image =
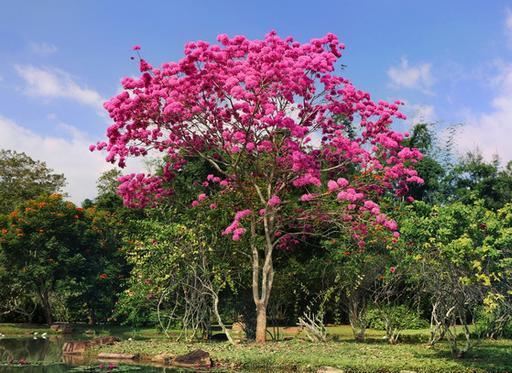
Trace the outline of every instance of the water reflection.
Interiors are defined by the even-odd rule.
[[[95,371],[109,372],[108,367],[109,363],[103,363],[96,361],[87,361],[83,358],[79,356],[67,355],[62,356],[62,348],[67,338],[59,336],[53,336],[48,339],[36,338],[8,338],[0,339],[0,373],[22,372],[25,373],[57,373],[75,371],[80,371],[84,372],[88,371],[79,367],[86,365],[98,368],[102,363],[105,368],[101,370],[88,370]],[[166,372],[176,372],[180,370],[165,368],[141,366],[133,366],[133,370],[141,373]],[[123,369],[123,371],[133,371],[131,370]],[[117,366],[118,363],[113,363]]]

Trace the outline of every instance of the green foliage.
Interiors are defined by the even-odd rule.
[[[453,169],[448,176],[448,181],[453,195],[453,199],[459,200],[464,203],[472,203],[477,200],[483,200],[486,208],[495,210],[503,207],[512,200],[512,164],[510,161],[503,169],[500,165],[500,160],[496,158],[489,162],[484,160],[483,156],[477,151],[475,152],[468,152]]]
[[[110,314],[122,271],[123,261],[118,252],[118,239],[114,234],[112,217],[109,213],[97,211],[93,208],[85,210],[63,200],[61,195],[54,194],[25,202],[7,216],[1,224],[0,247],[0,276],[4,277],[8,289],[22,289],[22,294],[44,310],[46,322],[51,323],[55,315],[62,320],[70,321],[75,317],[89,317],[92,322],[99,318],[105,321]],[[11,298],[2,305],[16,309],[20,307],[20,300],[16,298],[16,294],[10,294]],[[74,311],[75,316],[69,314]]]
[[[0,149],[0,214],[6,214],[12,211],[20,204],[30,199],[33,199],[41,195],[47,195],[61,191],[65,184],[65,180],[64,175],[53,173],[53,170],[48,168],[44,162],[34,160],[24,153],[20,153],[13,151]]]
[[[417,163],[415,167],[420,177],[424,180],[424,184],[414,184],[410,186],[409,194],[416,200],[423,200],[433,202],[441,199],[444,192],[444,187],[443,182],[447,170],[443,165],[443,159],[440,159],[447,153],[439,148],[437,139],[431,125],[425,123],[421,123],[414,126],[409,138],[404,139],[404,145],[413,148],[418,148],[422,153],[424,157]]]
[[[209,320],[213,298],[223,291],[228,290],[232,293],[236,291],[235,282],[240,270],[233,259],[231,242],[218,235],[218,225],[222,223],[222,216],[219,216],[220,211],[196,211],[197,217],[193,224],[188,215],[174,214],[172,210],[158,212],[153,217],[132,223],[131,233],[127,238],[127,259],[132,268],[129,286],[123,293],[116,307],[116,317],[126,323],[136,326],[159,323],[164,331],[172,327],[193,328],[198,326],[196,322],[205,327],[209,326]]]
[[[432,306],[433,334],[431,343],[434,343],[444,336],[450,341],[454,354],[460,357],[476,345],[468,324],[482,305],[488,313],[499,307],[510,308],[511,293],[510,274],[512,269],[510,260],[512,236],[511,223],[511,205],[506,205],[497,212],[486,209],[484,201],[477,201],[472,204],[457,202],[442,206],[431,206],[419,201],[409,208],[409,214],[402,220],[402,230],[406,251],[404,257],[408,258],[404,263],[408,263],[410,280],[416,282],[418,289],[428,297]],[[456,324],[464,325],[466,340],[461,348],[454,329]]]
[[[416,312],[404,305],[399,305],[397,306],[384,306],[379,308],[375,307],[371,307],[367,312],[366,317],[369,327],[379,330],[386,330],[386,320],[389,320],[389,327],[390,327],[400,330],[410,329],[415,330],[427,328],[429,325],[427,321],[419,316]]]

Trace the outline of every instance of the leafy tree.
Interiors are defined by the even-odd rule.
[[[82,320],[87,317],[92,324],[98,319],[105,321],[111,314],[116,295],[122,286],[122,277],[125,271],[123,257],[119,251],[120,239],[115,224],[122,224],[109,213],[91,208],[86,210],[66,201],[57,193],[24,202],[1,221],[0,250],[0,273],[9,289],[23,289],[21,299],[19,294],[12,293],[5,301],[10,311],[19,312],[19,308],[25,308],[24,315],[30,316],[31,304],[36,304],[42,308],[46,322],[50,324],[58,313],[55,306],[59,306],[61,318]]]
[[[450,174],[450,182],[455,198],[465,203],[472,203],[476,200],[483,199],[486,207],[492,209],[498,209],[512,201],[512,162],[508,163],[505,168],[501,168],[499,159],[495,158],[489,162],[485,161],[480,152],[467,152],[455,166]]]
[[[119,185],[118,179],[122,175],[119,169],[111,169],[111,170],[104,172],[99,178],[97,182],[97,190],[98,194],[94,202],[97,208],[104,210],[115,211],[120,209],[123,207],[122,200],[117,193],[117,189]]]
[[[0,149],[0,214],[6,214],[14,210],[17,205],[29,199],[35,198],[41,195],[48,195],[53,193],[60,192],[65,185],[65,180],[64,175],[53,173],[53,170],[48,168],[44,162],[34,160],[24,153],[19,153],[15,151]]]
[[[448,154],[449,150],[441,148],[431,125],[425,123],[421,123],[414,126],[409,137],[404,140],[404,145],[410,147],[417,148],[423,153],[423,158],[417,163],[415,167],[419,175],[425,182],[421,184],[414,184],[410,186],[410,196],[417,200],[424,200],[432,203],[443,199],[446,192],[445,179],[447,170],[446,165],[442,163]]]
[[[125,91],[108,101],[106,107],[115,124],[107,130],[108,140],[90,148],[108,149],[107,160],[124,168],[128,156],[146,156],[151,149],[162,152],[161,173],[123,176],[119,190],[128,206],[153,205],[173,193],[172,183],[177,173],[190,159],[201,158],[215,170],[204,179],[193,181],[205,189],[192,203],[193,208],[221,208],[233,215],[233,221],[222,233],[241,243],[251,258],[253,298],[257,314],[256,341],[265,342],[267,310],[274,279],[274,250],[291,246],[305,235],[333,229],[350,234],[363,246],[366,225],[381,224],[391,231],[396,231],[396,223],[381,211],[376,201],[390,189],[400,195],[407,193],[407,183],[422,182],[412,165],[421,157],[420,151],[400,145],[405,136],[390,129],[393,119],[405,118],[398,110],[401,103],[373,102],[368,94],[355,88],[348,80],[335,74],[335,65],[344,47],[333,34],[301,44],[290,39],[282,39],[272,32],[262,40],[249,40],[242,36],[233,37],[219,36],[220,45],[209,45],[202,41],[187,44],[184,58],[178,63],[166,63],[160,69],[152,68],[145,59],[140,60],[141,79],[125,78],[122,83]]]
[[[84,248],[81,254],[88,260],[80,269],[79,275],[74,280],[76,289],[75,294],[67,301],[76,318],[80,320],[87,319],[92,326],[98,321],[107,322],[111,317],[119,294],[124,288],[130,271],[122,248],[123,234],[126,228],[126,221],[114,213],[94,207],[84,209],[84,218],[88,224],[84,226],[83,239]]]
[[[485,306],[488,313],[502,307],[510,307],[511,290],[509,276],[512,269],[510,260],[512,236],[510,213],[511,206],[507,205],[497,213],[485,208],[483,200],[470,205],[458,202],[442,206],[432,206],[418,202],[409,208],[409,213],[402,223],[402,231],[405,242],[410,252],[402,257],[401,265],[409,265],[409,276],[417,281],[420,290],[430,299],[432,310],[432,336],[431,343],[435,343],[444,336],[450,343],[454,355],[462,356],[475,345],[469,325],[477,314],[480,307]],[[460,345],[456,325],[462,325],[465,341]],[[488,332],[481,330],[479,336]]]
[[[25,202],[9,214],[2,228],[1,255],[2,266],[8,271],[10,276],[24,285],[24,291],[35,295],[44,312],[45,319],[48,324],[53,323],[52,313],[51,294],[56,291],[59,282],[67,280],[77,269],[81,268],[85,261],[85,257],[81,254],[86,248],[83,238],[84,226],[84,212],[76,207],[73,203],[64,201],[60,195],[54,194]]]
[[[197,221],[193,225],[181,214],[179,221],[190,224],[179,223],[175,216],[173,223],[153,217],[132,223],[132,228],[129,240],[128,260],[132,267],[129,288],[124,291],[117,308],[116,314],[135,326],[145,323],[158,321],[166,335],[170,327],[181,327],[183,337],[194,338],[198,332],[208,333],[212,314],[231,342],[233,342],[223,322],[219,303],[222,291],[228,289],[235,290],[234,279],[240,270],[231,257],[232,251],[228,239],[217,236],[220,211],[213,211],[197,217]]]

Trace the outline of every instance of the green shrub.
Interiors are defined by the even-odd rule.
[[[369,309],[366,316],[368,324],[371,328],[379,330],[386,330],[386,322],[391,323],[390,327],[395,327],[402,330],[409,329],[420,329],[427,328],[430,324],[425,320],[423,319],[415,312],[403,304],[398,306],[393,306],[373,307]]]
[[[512,338],[512,317],[506,307],[498,307],[491,312],[486,311],[483,307],[477,311],[475,318],[475,330],[478,335],[481,336],[493,339],[504,338]]]

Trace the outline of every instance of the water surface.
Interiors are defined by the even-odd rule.
[[[6,338],[0,339],[0,373],[20,372],[27,373],[50,373],[73,372],[121,372],[119,371],[146,373],[167,372],[178,372],[183,370],[150,366],[120,364],[116,362],[99,361],[95,360],[90,361],[86,361],[79,356],[67,355],[62,355],[62,348],[67,338],[60,336],[52,336],[46,339],[41,338],[25,337]],[[23,364],[15,364],[19,362]]]

